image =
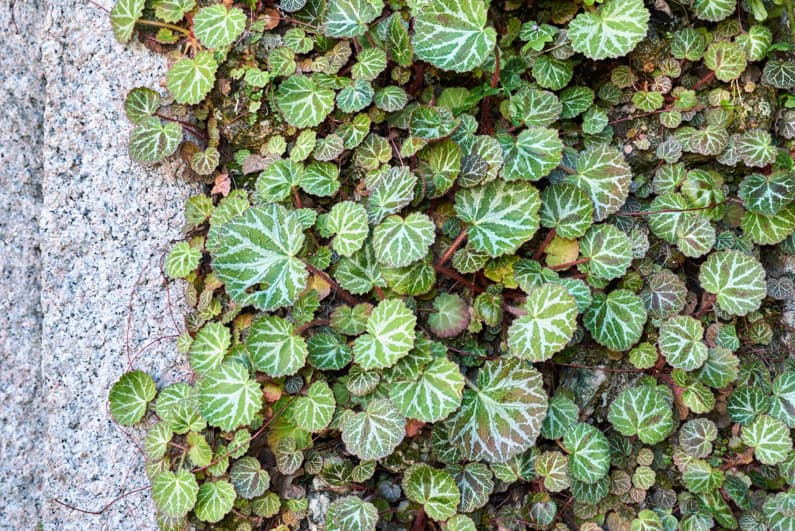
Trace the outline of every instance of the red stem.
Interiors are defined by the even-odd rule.
[[[542,257],[545,250],[552,240],[554,239],[556,232],[555,228],[552,228],[548,233],[533,257],[533,260],[537,261]]]
[[[360,302],[340,286],[326,273],[307,262],[303,262],[309,271],[318,276],[328,283],[338,296],[350,305],[355,305]]]
[[[570,267],[589,262],[591,257],[586,257],[577,260],[560,264],[549,266],[549,268],[556,271],[566,269]]]
[[[466,238],[467,236],[467,229],[465,226],[456,237],[449,247],[445,252],[440,259],[438,263],[439,266],[443,266],[452,256]]]

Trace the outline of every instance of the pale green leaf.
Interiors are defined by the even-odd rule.
[[[225,47],[235,42],[244,31],[247,18],[242,9],[236,7],[228,8],[223,4],[215,4],[200,9],[193,19],[193,33],[205,47],[212,49]]]
[[[261,315],[252,323],[246,343],[254,368],[274,377],[286,376],[294,374],[304,366],[308,351],[307,344],[303,337],[295,335],[295,328],[293,324],[285,319],[274,315]]]
[[[381,459],[391,454],[404,437],[405,419],[389,399],[377,399],[370,402],[364,411],[352,415],[343,424],[341,430],[341,436],[347,450],[361,459],[368,460]]]
[[[535,362],[545,361],[564,348],[572,337],[576,329],[577,306],[575,300],[563,286],[548,283],[529,291],[526,301],[521,308],[527,313],[514,320],[508,331],[508,343],[511,353],[519,357]]]
[[[214,85],[216,72],[218,65],[210,51],[201,51],[193,58],[183,58],[173,65],[167,73],[167,86],[178,103],[191,104],[198,104],[205,98]]]
[[[452,476],[447,471],[435,469],[424,463],[418,463],[411,466],[404,472],[402,486],[407,498],[422,505],[430,518],[437,521],[445,521],[455,514],[460,500],[460,492]]]
[[[606,0],[595,12],[589,11],[582,12],[569,23],[568,32],[572,47],[577,51],[592,59],[601,59],[622,57],[632,51],[639,42],[645,38],[650,15],[642,0]]]
[[[757,309],[766,295],[765,273],[761,264],[755,258],[737,251],[729,250],[712,253],[701,266],[699,278],[702,287],[708,292],[716,295],[718,305],[724,311],[731,314],[741,316]]]
[[[407,354],[414,345],[416,317],[401,299],[385,299],[379,303],[369,316],[367,324],[367,333],[356,339],[353,348],[355,362],[365,369],[381,369],[390,367]]]
[[[196,504],[199,488],[195,475],[188,470],[182,469],[175,473],[171,471],[165,471],[158,474],[152,479],[152,496],[159,510],[165,515],[171,517],[181,517],[186,515]]]
[[[138,162],[156,162],[167,157],[176,151],[182,139],[182,129],[178,124],[171,122],[163,124],[159,118],[152,116],[146,116],[139,119],[130,137],[128,149],[131,158]]]
[[[156,390],[153,378],[148,374],[140,370],[124,373],[113,385],[109,394],[110,412],[114,420],[120,424],[129,426],[135,424],[141,420],[145,414],[148,403],[155,398]]]
[[[225,431],[231,431],[238,427],[250,424],[261,407],[262,395],[260,386],[254,379],[250,379],[249,374],[245,367],[235,362],[228,361],[199,379],[197,399],[202,416],[212,425],[220,428]]]

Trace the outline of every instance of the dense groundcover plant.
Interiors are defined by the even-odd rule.
[[[330,530],[417,529],[795,529],[795,466],[791,430],[795,425],[795,365],[782,316],[795,291],[790,270],[780,266],[795,251],[794,88],[789,0],[596,1],[378,0],[303,0],[261,1],[118,0],[110,15],[115,36],[124,43],[136,35],[171,58],[164,92],[135,87],[124,104],[132,124],[130,156],[146,164],[177,154],[213,188],[187,202],[185,240],[174,244],[164,264],[168,277],[185,280],[189,312],[176,347],[189,358],[194,379],[157,388],[151,375],[136,369],[122,375],[110,392],[111,414],[120,425],[146,425],[144,446],[159,523],[163,528],[282,529],[321,525]]]

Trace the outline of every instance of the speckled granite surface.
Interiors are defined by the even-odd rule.
[[[122,111],[125,92],[137,85],[157,87],[165,72],[164,60],[137,44],[123,47],[113,40],[106,13],[84,0],[4,0],[0,5],[0,23],[6,29],[0,61],[2,90],[0,101],[11,125],[0,128],[0,158],[4,205],[0,213],[0,308],[5,319],[0,331],[3,366],[0,372],[0,490],[0,529],[35,529],[40,521],[47,530],[96,529],[154,529],[152,507],[147,491],[126,498],[99,516],[84,514],[59,505],[54,499],[88,510],[97,510],[120,494],[147,485],[136,443],[141,433],[130,433],[131,439],[111,423],[106,404],[107,390],[128,365],[128,357],[155,338],[175,334],[158,264],[170,241],[179,235],[183,205],[191,190],[181,175],[180,162],[145,168],[131,162],[125,151],[130,127]],[[142,353],[138,363],[162,382],[177,379],[187,371],[169,339]],[[127,339],[128,302],[135,285],[130,331]]]

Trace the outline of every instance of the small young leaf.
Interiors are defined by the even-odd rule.
[[[460,500],[460,492],[452,476],[447,471],[435,469],[424,463],[417,463],[408,468],[404,473],[402,484],[403,489],[409,499],[422,505],[430,518],[437,521],[445,521],[455,514]]]
[[[182,139],[182,129],[178,124],[171,122],[163,124],[159,118],[152,116],[139,118],[130,137],[128,148],[130,156],[133,160],[146,163],[159,161],[174,153],[177,149]]]
[[[167,74],[167,86],[174,96],[177,102],[187,104],[198,104],[205,98],[213,86],[218,65],[211,52],[201,51],[193,58],[183,58],[173,65]]]
[[[193,19],[193,32],[202,44],[208,48],[213,49],[225,47],[235,42],[244,31],[247,18],[242,9],[234,7],[228,8],[223,4],[216,4],[201,8]]]
[[[128,426],[135,424],[141,420],[145,414],[148,403],[155,398],[156,392],[154,381],[150,375],[140,370],[124,373],[112,386],[109,395],[111,416],[120,424]]]

